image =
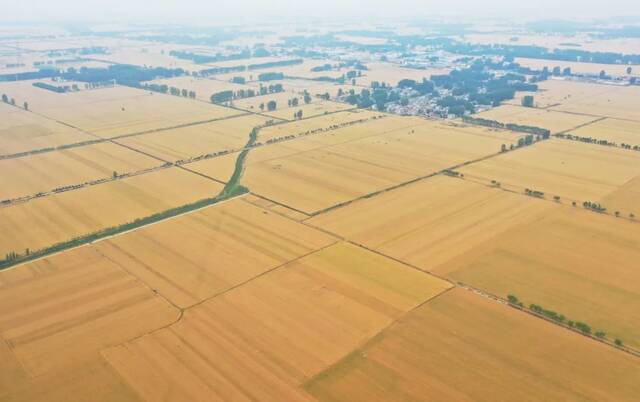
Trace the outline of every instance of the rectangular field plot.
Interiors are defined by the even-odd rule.
[[[392,190],[368,199],[360,200],[341,208],[313,217],[308,223],[409,263],[427,271],[432,271],[442,264],[472,248],[489,240],[515,226],[525,225],[544,216],[555,205],[475,183],[443,176],[436,176],[416,183]]]
[[[301,94],[289,91],[283,91],[285,92],[274,93],[265,95],[233,100],[233,106],[240,109],[255,112],[264,112],[272,115],[275,111],[268,111],[267,104],[271,101],[276,102],[276,110],[287,109],[292,107],[291,103],[293,99],[297,99],[298,105],[295,110],[305,105],[304,98]],[[318,98],[312,98],[311,101],[316,102]],[[262,104],[263,108],[259,108]]]
[[[96,139],[96,138],[81,131],[64,125],[18,108],[0,102],[0,155],[9,155],[39,149],[55,147],[67,144],[72,144]]]
[[[307,227],[237,199],[219,204],[164,222],[94,244],[96,249],[142,280],[176,305],[184,308],[193,305],[289,261],[328,245],[335,240],[319,231]]]
[[[74,368],[98,357],[99,349],[131,338],[171,323],[178,318],[178,310],[157,296],[141,283],[98,252],[88,247],[83,247],[27,264],[19,269],[0,273],[0,299],[2,303],[2,317],[0,321],[0,337],[9,344],[13,352],[29,374],[36,375],[64,368]]]
[[[282,84],[285,89],[302,94],[306,89],[311,96],[322,95],[328,93],[332,99],[337,96],[340,89],[346,94],[352,89],[358,93],[363,89],[363,87],[346,84],[339,84],[331,82],[327,82],[302,79],[283,79],[285,80],[270,81],[269,84],[276,83]]]
[[[581,113],[599,116],[640,121],[640,110],[637,103],[640,98],[640,86],[635,85],[633,86],[614,86],[612,91],[602,93],[587,97],[572,100],[561,104],[562,105],[552,107],[553,110],[576,113]]]
[[[48,191],[61,187],[80,184],[90,181],[106,178],[111,178],[114,171],[119,174],[130,173],[162,165],[161,161],[120,146],[110,143],[101,143],[92,145],[10,159],[0,160],[0,171],[12,173],[0,175],[0,200],[10,199]]]
[[[462,401],[591,400],[618,402],[635,400],[640,388],[640,369],[636,358],[486,299],[467,291],[456,289],[438,297],[408,314],[367,344],[336,365],[323,372],[305,385],[305,389],[319,401]]]
[[[12,252],[23,253],[25,249],[36,250],[92,232],[126,223],[139,218],[206,198],[214,197],[222,190],[222,185],[192,173],[176,168],[172,168],[150,173],[35,199],[14,205],[0,208],[0,256]]]
[[[352,127],[370,120],[389,117],[388,115],[364,110],[353,110],[314,117],[314,118],[298,120],[284,124],[279,124],[262,128],[258,134],[258,140],[264,142],[273,139],[291,136],[317,135],[337,129],[348,125]],[[384,127],[384,120],[379,120],[376,125]]]
[[[533,126],[550,130],[553,133],[564,132],[594,121],[598,119],[598,116],[589,116],[577,114],[559,112],[547,109],[530,108],[511,105],[503,105],[478,114],[473,116],[485,119],[494,120],[506,124],[511,123],[515,124]]]
[[[574,200],[581,204],[585,201],[597,201],[619,188],[636,176],[640,175],[640,153],[611,147],[607,147],[573,141],[551,139],[513,152],[509,152],[490,159],[461,168],[460,171],[469,177],[500,181],[503,186],[512,186],[515,191],[522,192],[526,188],[544,192],[547,198],[556,195]]]
[[[615,93],[619,87],[610,85],[590,83],[560,79],[551,79],[537,83],[539,91],[533,92],[518,92],[515,98],[507,103],[520,106],[524,95],[532,95],[534,98],[534,106],[538,108],[546,108],[579,102],[591,97]],[[578,113],[591,114],[588,110],[583,110]],[[583,63],[587,65],[592,63]]]
[[[294,112],[302,111],[302,118],[317,116],[349,109],[354,109],[354,106],[348,104],[329,101],[318,101],[305,105],[303,101],[299,106],[286,108],[264,113],[275,118],[290,120],[295,120]]]
[[[617,76],[627,76],[627,68],[631,67],[632,69],[631,75],[636,75],[640,74],[640,66],[632,66],[621,64],[604,64],[581,62],[576,62],[553,60],[534,59],[524,58],[516,58],[514,61],[522,66],[538,70],[542,70],[544,67],[548,67],[550,72],[552,71],[554,67],[559,67],[562,69],[569,67],[573,74],[580,74],[599,75],[602,70],[608,75]]]
[[[611,340],[617,338],[637,349],[640,345],[640,273],[637,268],[640,255],[640,224],[591,212],[578,208],[565,207],[523,227],[514,227],[500,235],[439,267],[437,273],[504,297],[510,294],[516,295],[525,305],[536,304],[565,316],[567,320],[583,322],[592,327],[592,332],[604,331]]]
[[[632,121],[606,118],[602,120],[597,121],[574,130],[569,131],[567,134],[582,137],[589,137],[598,140],[605,140],[615,143],[619,145],[624,144],[628,144],[632,146],[640,146],[640,122],[636,122]]]
[[[146,286],[93,249],[82,247],[0,273],[0,300],[2,304],[0,323],[0,368],[3,380],[11,378],[11,382],[4,383],[0,379],[0,399],[4,401],[68,401],[69,395],[78,401],[136,401],[135,395],[104,362],[99,353],[102,348],[118,344],[170,324],[178,319],[179,311],[157,296]]]
[[[255,127],[263,124],[269,119],[256,115],[245,115],[208,123],[194,125],[187,127],[140,135],[119,139],[118,143],[131,147],[167,161],[187,160],[191,158],[207,154],[223,151],[237,150],[243,148],[248,141],[251,130]]]
[[[149,84],[166,85],[169,87],[174,87],[181,90],[194,91],[197,99],[208,102],[210,102],[211,96],[215,93],[225,91],[235,91],[250,89],[254,89],[250,86],[238,84],[230,82],[207,78],[203,78],[187,76],[156,80],[148,82]]]
[[[411,118],[390,117],[332,131],[328,133],[261,147],[252,150],[249,154],[242,181],[252,192],[286,205],[294,209],[310,214],[353,199],[471,160],[499,152],[502,144],[517,140],[518,136],[475,127],[461,127]],[[208,174],[208,160],[197,164],[193,169]],[[213,171],[225,171],[220,168],[221,161],[215,161]]]
[[[156,93],[125,87],[115,87],[59,94],[48,90],[33,87],[31,81],[3,84],[3,90],[15,98],[20,105],[23,100],[27,100],[32,111],[105,138],[177,126],[194,122],[211,120],[243,113],[235,110],[180,97]]]
[[[612,192],[611,192],[598,201],[611,213],[619,212],[621,216],[635,219],[640,216],[640,174],[627,182]]]
[[[448,283],[411,269],[401,264],[352,245],[338,243],[295,261],[189,310],[178,324],[132,342],[105,350],[103,354],[125,380],[147,401],[162,400],[168,401],[255,400],[309,400],[299,386],[349,353],[406,312],[451,287]]]

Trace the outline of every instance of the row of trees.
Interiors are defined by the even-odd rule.
[[[284,91],[283,85],[279,83],[266,86],[261,84],[258,90],[250,89],[241,89],[236,91],[230,90],[222,91],[215,93],[211,95],[210,99],[212,103],[222,103],[231,101],[236,99],[240,99],[247,98],[264,95],[275,93],[279,93]]]
[[[192,90],[182,89],[175,87],[171,87],[165,84],[141,84],[141,88],[152,91],[161,93],[170,94],[176,96],[180,96],[188,98],[195,99],[196,97],[196,92]]]
[[[594,335],[598,338],[605,339],[607,334],[603,331],[595,331],[586,323],[578,321],[568,320],[564,315],[536,304],[530,304],[528,308],[530,311],[559,323],[575,329],[586,335]],[[507,301],[512,305],[524,309],[524,305],[514,294],[509,294],[507,297]],[[623,342],[619,339],[615,339],[614,342],[617,346],[622,346]]]

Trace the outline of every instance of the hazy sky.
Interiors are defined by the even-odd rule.
[[[448,0],[444,1],[426,0],[236,0],[29,0],[0,0],[1,11],[0,19],[4,21],[53,20],[57,21],[64,20],[70,21],[82,19],[101,20],[131,20],[147,21],[151,19],[183,22],[190,19],[203,23],[210,21],[227,21],[243,18],[254,20],[261,16],[280,15],[286,17],[308,16],[324,18],[337,17],[341,18],[376,17],[381,20],[396,17],[440,15],[489,16],[513,16],[550,19],[557,18],[580,18],[628,15],[640,15],[640,0],[608,0],[604,1],[584,0],[483,0]]]

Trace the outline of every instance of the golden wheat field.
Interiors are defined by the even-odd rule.
[[[302,93],[306,90],[312,96],[323,95],[328,93],[331,98],[336,97],[340,88],[345,94],[352,90],[359,94],[363,88],[362,86],[355,86],[348,84],[342,84],[304,79],[283,79],[285,80],[270,81],[269,84],[281,83],[286,90]]]
[[[81,131],[51,120],[26,111],[20,108],[0,103],[0,155],[6,155],[76,143],[95,139],[95,137]]]
[[[597,120],[599,116],[591,116],[580,114],[558,112],[554,110],[533,108],[505,104],[496,108],[476,114],[475,117],[497,121],[505,124],[509,123],[537,127],[549,130],[553,133],[566,132]]]
[[[603,117],[607,117],[640,121],[640,111],[637,106],[637,100],[640,96],[640,86],[635,85],[633,86],[614,86],[612,91],[606,92],[583,98],[573,99],[558,106],[552,106],[553,110],[571,113],[581,113]]]
[[[482,179],[486,181],[495,180],[517,192],[523,192],[525,188],[545,192],[547,198],[558,196],[581,203],[585,201],[597,201],[608,194],[618,189],[630,180],[640,174],[640,153],[616,148],[559,139],[552,139],[513,152],[509,152],[490,159],[461,168],[460,171],[471,178]]]
[[[453,401],[459,401],[572,400],[633,401],[640,390],[640,386],[636,380],[640,373],[636,358],[609,348],[592,340],[576,336],[570,332],[464,290],[454,289],[411,312],[339,363],[318,375],[305,384],[305,388],[319,401]]]
[[[637,175],[621,186],[617,189],[606,195],[598,201],[610,211],[614,213],[617,211],[621,213],[621,216],[635,218],[640,216],[640,175]]]
[[[525,226],[543,217],[554,205],[464,180],[442,176],[436,176],[366,199],[357,201],[347,206],[311,218],[308,223],[416,266],[426,271],[431,271],[452,258],[476,247],[515,226]]]
[[[602,70],[608,75],[617,76],[635,76],[640,75],[640,66],[636,65],[614,64],[606,64],[579,62],[574,62],[550,60],[533,59],[527,58],[516,58],[515,62],[523,66],[538,70],[542,70],[544,67],[548,67],[549,71],[552,71],[554,67],[559,67],[562,69],[569,67],[573,74],[582,74],[599,75]],[[631,74],[627,74],[627,68],[631,68]]]
[[[294,113],[302,111],[302,117],[305,118],[323,115],[356,108],[354,106],[344,103],[320,100],[319,101],[306,104],[302,101],[299,106],[294,106],[273,111],[268,111],[264,114],[280,119],[287,120],[296,120]]]
[[[226,81],[222,81],[212,78],[207,78],[188,76],[181,77],[177,77],[150,81],[150,84],[165,85],[177,88],[181,90],[194,91],[197,99],[207,102],[210,102],[211,95],[218,92],[227,91],[237,91],[241,90],[252,89],[250,86],[238,84]]]
[[[119,174],[130,173],[158,166],[162,163],[158,160],[112,143],[101,143],[91,145],[9,159],[0,160],[0,170],[13,173],[0,175],[0,199],[10,199],[53,190],[60,187],[79,184],[94,180],[111,178],[114,171]]]
[[[215,197],[222,189],[222,185],[192,173],[176,168],[171,168],[154,172],[31,200],[26,202],[0,208],[0,256],[12,251],[22,253],[27,249],[35,250],[79,236],[132,221],[138,218],[143,217],[202,199]]]
[[[283,267],[190,310],[178,324],[131,342],[105,350],[103,354],[125,380],[148,402],[158,399],[204,401],[215,399],[250,400],[309,400],[299,386],[349,353],[398,317],[448,288],[448,283],[413,270],[403,265],[352,245],[338,243],[289,263]]]
[[[259,130],[258,137],[259,141],[265,142],[271,139],[276,139],[291,136],[322,135],[323,132],[331,135],[330,131],[348,125],[352,128],[356,128],[356,126],[367,121],[383,117],[390,117],[389,115],[363,110],[355,109],[357,110],[332,113],[327,115],[323,115],[310,119],[304,119],[298,120],[284,124],[279,124],[266,127]],[[384,125],[383,120],[377,122],[376,126]],[[372,132],[376,132],[375,127],[371,127]]]
[[[639,16],[585,18],[592,5],[584,3],[569,17],[557,12],[560,3],[537,8],[558,19],[461,18],[474,7],[443,4],[461,17],[434,16],[427,4],[365,4],[360,13],[347,2],[284,7],[280,4],[176,5],[118,5],[118,0],[86,21],[74,20],[75,8],[56,1],[47,11],[28,0],[0,15],[0,271],[0,402],[376,402],[634,402],[640,397],[640,151],[640,64]],[[570,67],[572,73],[540,74],[544,68]],[[29,12],[29,21],[13,22],[11,16]],[[31,22],[45,11],[47,23]],[[126,9],[132,16],[115,18]],[[241,8],[243,17],[228,14]]]
[[[274,111],[277,110],[287,109],[292,107],[291,103],[293,99],[297,99],[298,105],[296,109],[305,105],[304,98],[301,94],[290,91],[283,91],[285,92],[274,93],[265,95],[246,98],[232,101],[232,105],[237,108],[254,112],[259,112],[272,113],[273,111],[268,111],[267,104],[273,100],[276,104]],[[317,99],[312,98],[311,102],[317,101]],[[261,104],[263,107],[259,108]]]
[[[254,127],[263,125],[270,119],[257,115],[242,115],[227,119],[180,128],[129,137],[117,140],[121,144],[134,149],[167,161],[187,160],[197,156],[225,151],[237,150],[244,147],[250,133]]]
[[[583,82],[557,78],[553,78],[537,83],[538,91],[534,92],[518,92],[514,100],[507,101],[508,104],[520,105],[522,101],[522,97],[526,95],[532,95],[534,98],[534,106],[538,108],[548,108],[576,102],[580,102],[595,96],[611,94],[615,94],[620,86],[592,83],[587,83]],[[588,109],[576,111],[579,113],[586,114],[591,114]]]
[[[61,94],[32,86],[31,81],[22,81],[15,83],[3,83],[3,90],[16,99],[17,105],[27,100],[31,111],[49,118],[57,120],[104,138],[109,138],[129,134],[177,126],[194,122],[212,120],[239,114],[243,112],[224,107],[192,101],[181,97],[156,93],[125,87],[111,87]]]
[[[640,344],[640,288],[638,278],[637,262],[640,255],[640,233],[637,222],[630,221],[586,211],[581,208],[563,207],[526,226],[515,226],[483,244],[438,267],[437,273],[504,297],[510,294],[516,295],[525,305],[536,304],[564,315],[569,320],[584,322],[592,327],[593,332],[604,331],[611,340],[618,338],[636,349]]]
[[[323,233],[299,224],[240,200],[226,202],[165,222],[97,243],[95,247],[101,253],[123,266],[173,303],[183,308],[188,307],[225,292],[249,279],[334,242],[333,238]]]
[[[374,120],[316,135],[254,149],[249,155],[242,180],[256,193],[305,213],[311,214],[330,207],[422,176],[431,174],[467,161],[498,153],[503,143],[507,145],[516,141],[518,136],[482,128],[446,124],[417,119],[401,119],[395,118]],[[212,172],[226,170],[220,168],[222,161],[205,161],[192,168],[208,175],[210,165]],[[398,119],[405,128],[395,128]],[[230,159],[225,164],[230,168]]]
[[[588,137],[600,140],[604,140],[618,144],[616,145],[627,144],[634,146],[640,145],[640,122],[634,122],[634,121],[605,118],[568,132],[567,134],[583,137]]]
[[[72,395],[76,401],[132,401],[137,399],[133,392],[101,358],[100,350],[173,323],[179,318],[179,311],[153,292],[144,284],[94,249],[83,247],[27,264],[16,269],[0,272],[0,297],[2,301],[0,325],[0,368],[2,372],[0,379],[0,398],[4,401],[65,401]]]

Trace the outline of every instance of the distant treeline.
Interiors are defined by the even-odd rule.
[[[185,71],[181,69],[169,69],[161,67],[148,68],[131,65],[119,64],[117,65],[111,65],[106,68],[91,68],[83,67],[79,69],[71,68],[64,70],[54,70],[46,69],[35,72],[16,74],[8,74],[0,76],[0,81],[28,80],[46,78],[60,78],[71,81],[77,81],[89,83],[102,83],[111,81],[121,85],[139,87],[141,82],[153,80],[159,78],[169,78],[184,75]]]
[[[511,123],[502,123],[495,120],[491,120],[482,118],[478,118],[467,116],[463,116],[463,121],[471,124],[480,125],[488,127],[504,129],[508,129],[514,131],[532,134],[542,136],[542,138],[547,139],[550,137],[550,130],[538,127],[532,126],[522,125]]]
[[[203,64],[215,62],[228,61],[244,59],[250,58],[252,56],[251,52],[247,49],[240,52],[226,55],[221,54],[211,55],[198,54],[196,53],[185,51],[170,51],[169,55],[180,59],[189,60],[195,63],[199,64]]]
[[[609,64],[640,64],[640,54],[626,54],[611,52],[594,52],[577,49],[557,49],[551,50],[544,47],[528,45],[488,45],[464,43],[448,43],[444,49],[454,53],[477,56],[486,55],[497,55],[512,58],[516,57],[564,61]]]

